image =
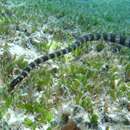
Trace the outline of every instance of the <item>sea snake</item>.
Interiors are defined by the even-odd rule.
[[[104,40],[106,42],[119,43],[117,44],[123,45],[130,48],[130,38],[128,38],[124,36],[111,33],[97,33],[93,34],[89,33],[91,34],[85,34],[76,39],[74,43],[73,41],[73,44],[68,47],[67,47],[63,49],[57,50],[55,52],[47,54],[48,55],[44,55],[36,59],[32,62],[27,65],[27,67],[25,67],[19,75],[14,79],[12,81],[10,84],[9,89],[12,90],[14,89],[16,85],[22,81],[25,77],[27,77],[31,70],[35,69],[37,66],[49,60],[50,59],[51,59],[62,56],[71,52],[76,49],[80,47],[85,43],[89,41],[93,41]]]

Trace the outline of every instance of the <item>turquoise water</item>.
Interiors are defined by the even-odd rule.
[[[61,130],[66,124],[66,118],[75,121],[75,125],[82,130],[89,129],[85,125],[86,121],[94,130],[126,130],[130,129],[130,81],[129,83],[130,75],[130,49],[126,47],[106,43],[102,41],[92,42],[88,42],[83,48],[79,48],[75,51],[63,57],[57,58],[49,61],[35,70],[22,82],[14,89],[14,95],[10,92],[8,92],[9,83],[21,72],[24,67],[39,56],[54,52],[68,46],[80,36],[86,33],[97,33],[110,32],[130,37],[130,0],[19,0],[1,0],[0,3],[0,95],[0,129],[23,130]],[[104,115],[106,116],[106,122],[102,122],[101,120]],[[71,128],[72,126],[63,130],[77,130]],[[74,110],[78,108],[80,110],[74,114]]]

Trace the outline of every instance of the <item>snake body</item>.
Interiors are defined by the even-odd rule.
[[[74,43],[68,47],[64,48],[65,49],[56,50],[55,52],[47,54],[48,55],[44,55],[36,59],[32,62],[27,65],[27,67],[25,67],[21,73],[14,79],[12,81],[10,84],[10,89],[13,90],[17,84],[21,82],[24,78],[26,78],[31,71],[41,64],[42,64],[50,59],[53,59],[57,57],[63,56],[82,46],[84,44],[88,42],[89,41],[93,41],[104,40],[105,42],[109,42],[116,43],[122,45],[123,45],[130,48],[130,39],[124,36],[111,33],[97,33],[93,34],[86,34],[81,36],[74,41],[76,42],[72,42]]]

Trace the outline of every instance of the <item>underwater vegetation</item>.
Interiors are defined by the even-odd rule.
[[[113,130],[129,130],[130,126],[130,49],[126,47],[103,41],[86,42],[82,48],[78,48],[65,56],[58,57],[39,66],[29,74],[27,78],[16,87],[12,93],[8,90],[10,82],[17,77],[28,64],[38,57],[53,52],[58,49],[62,49],[70,45],[82,34],[99,32],[111,32],[117,34],[121,34],[130,37],[130,17],[129,13],[130,9],[130,2],[127,0],[75,0],[29,0],[1,0],[0,3],[0,129],[5,129],[18,130],[22,129],[39,130],[84,130],[88,129]]]

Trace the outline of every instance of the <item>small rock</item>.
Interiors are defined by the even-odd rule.
[[[68,123],[63,126],[61,130],[79,130],[81,129],[77,127],[75,122],[71,120],[69,121],[68,122]]]
[[[128,103],[127,108],[129,112],[130,110],[130,103]]]

